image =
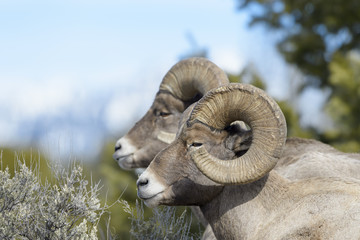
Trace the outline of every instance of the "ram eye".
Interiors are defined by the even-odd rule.
[[[193,143],[189,145],[192,147],[199,147],[203,145],[202,143],[197,142],[193,142]]]
[[[165,112],[161,112],[160,111],[159,116],[165,117],[170,115],[172,113]]]

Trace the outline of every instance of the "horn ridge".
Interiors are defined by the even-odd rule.
[[[198,57],[195,57],[183,60],[174,65],[167,73],[164,77],[159,87],[159,91],[163,91],[171,93],[175,97],[184,101],[192,99],[195,95],[199,93],[203,96],[207,92],[212,89],[229,83],[227,76],[222,69],[207,59]]]
[[[198,121],[217,129],[223,129],[231,123],[237,120],[245,121],[251,127],[253,134],[252,144],[247,152],[242,156],[238,158],[224,161],[216,158],[208,153],[203,146],[191,149],[191,156],[198,168],[208,177],[216,182],[224,184],[242,184],[254,181],[266,175],[276,164],[278,159],[281,155],[286,138],[286,122],[282,112],[276,102],[263,91],[253,86],[245,84],[230,84],[211,91],[202,98],[195,106],[188,120],[189,124]]]

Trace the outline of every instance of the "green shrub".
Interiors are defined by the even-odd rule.
[[[0,239],[8,240],[39,239],[54,240],[73,239],[77,240],[98,239],[113,239],[114,237],[110,231],[110,209],[114,205],[122,206],[125,215],[130,214],[128,219],[129,225],[128,234],[123,238],[140,239],[180,239],[187,240],[200,239],[202,229],[198,223],[198,230],[194,232],[191,214],[187,213],[186,208],[162,207],[154,208],[150,217],[151,211],[147,210],[148,214],[144,214],[144,206],[136,201],[133,208],[125,199],[116,202],[111,206],[107,205],[107,194],[103,194],[103,204],[101,204],[100,195],[103,190],[99,183],[94,183],[92,177],[86,178],[81,164],[73,163],[68,169],[58,165],[52,166],[45,160],[50,170],[46,178],[42,177],[40,160],[35,164],[33,159],[26,161],[24,155],[15,155],[13,166],[8,167],[9,159],[3,164],[3,155],[1,150],[0,155]],[[104,213],[109,214],[109,218],[104,227],[99,224],[100,220],[104,221]],[[112,221],[113,226],[120,223]],[[44,165],[44,159],[41,164]]]
[[[97,226],[101,216],[107,210],[107,206],[100,206],[98,195],[100,188],[100,184],[90,184],[84,179],[82,166],[75,164],[67,170],[59,166],[52,168],[56,184],[50,184],[47,180],[43,184],[40,179],[40,175],[35,165],[27,167],[25,163],[17,159],[17,164],[13,176],[9,171],[8,167],[0,169],[0,239],[97,239]],[[2,165],[2,157],[0,160]]]

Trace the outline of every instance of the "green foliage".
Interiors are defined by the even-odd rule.
[[[43,183],[46,179],[48,180],[52,178],[52,172],[49,166],[49,162],[45,156],[38,151],[35,151],[31,148],[26,149],[19,151],[21,150],[5,148],[1,150],[2,167],[3,169],[8,168],[11,175],[14,175],[15,171],[17,167],[18,160],[20,160],[28,166],[32,166],[36,162],[37,172]]]
[[[327,62],[325,56],[326,48],[325,44],[320,36],[315,32],[305,30],[297,34],[293,34],[289,36],[285,39],[278,43],[278,48],[280,52],[288,63],[295,64],[307,76],[307,84],[312,85],[320,85],[324,86],[327,84],[328,74]]]
[[[307,76],[307,84],[327,86],[330,74],[328,65],[333,53],[337,51],[345,52],[360,47],[360,2],[357,0],[318,0],[314,1],[304,0],[238,0],[240,5],[240,9],[247,8],[253,11],[251,25],[261,23],[265,24],[268,28],[281,31],[282,35],[278,45],[280,52],[289,63],[294,64]]]
[[[299,89],[304,90],[308,86],[330,89],[331,93],[325,107],[325,111],[333,121],[333,128],[325,132],[315,131],[307,131],[311,135],[344,151],[360,152],[360,108],[358,107],[360,86],[359,81],[359,52],[355,52],[360,49],[360,0],[317,0],[313,1],[305,0],[294,1],[290,0],[238,0],[240,4],[240,9],[248,8],[253,14],[250,25],[261,23],[269,28],[280,32],[278,46],[279,51],[287,62],[296,66],[305,77],[305,83]],[[290,134],[299,134],[298,124],[294,125],[296,116],[284,113],[292,119],[290,125]]]
[[[326,110],[333,120],[336,127],[330,131],[325,133],[325,137],[341,150],[355,152],[360,150],[360,144],[359,140],[360,132],[360,110],[359,106],[360,100],[360,56],[359,52],[355,52],[354,51],[346,54],[336,53],[333,58],[330,64],[330,83],[333,88],[333,94],[326,105]]]

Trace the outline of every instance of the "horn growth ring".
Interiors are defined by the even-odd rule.
[[[211,91],[202,98],[196,105],[193,110],[187,123],[189,125],[199,121],[212,128],[222,130],[233,122],[237,120],[243,121],[251,127],[253,135],[252,143],[248,151],[242,156],[238,158],[229,160],[221,160],[209,154],[203,146],[196,148],[192,148],[190,153],[193,160],[201,172],[214,181],[223,184],[243,184],[252,182],[266,175],[276,164],[278,159],[281,155],[283,147],[285,143],[287,131],[285,118],[277,103],[262,90],[247,84],[230,84]]]

